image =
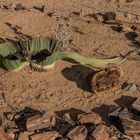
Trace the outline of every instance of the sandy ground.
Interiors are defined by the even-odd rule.
[[[60,33],[56,32],[59,22],[55,20],[57,16],[62,16],[66,18],[63,28],[66,33],[64,37],[72,41],[64,47],[67,49],[75,50],[87,56],[94,57],[109,57],[120,54],[124,54],[131,50],[139,48],[140,46],[134,44],[128,39],[126,35],[128,31],[125,31],[120,33],[112,30],[111,25],[98,22],[90,15],[101,12],[115,12],[117,15],[117,19],[121,21],[125,26],[136,25],[132,23],[137,23],[136,26],[140,28],[140,5],[139,0],[135,0],[132,2],[125,2],[125,0],[59,0],[10,0],[1,0],[0,4],[12,4],[23,3],[29,10],[20,11],[2,10],[0,12],[0,37],[9,37],[11,38],[15,36],[10,28],[5,24],[6,22],[22,27],[22,32],[33,37],[42,35],[43,36],[53,36],[60,35]],[[132,101],[131,97],[140,96],[140,65],[139,61],[125,61],[121,66],[123,73],[123,77],[122,77],[119,85],[113,89],[99,94],[97,98],[94,93],[91,93],[87,83],[86,77],[92,71],[82,66],[76,65],[63,61],[56,62],[55,69],[42,73],[36,72],[27,67],[18,72],[6,72],[0,68],[0,113],[12,110],[10,109],[20,110],[27,106],[29,107],[47,111],[49,114],[53,114],[58,111],[64,110],[68,110],[72,108],[79,110],[88,111],[93,110],[93,108],[97,108],[102,105],[108,105],[113,103],[114,101],[118,104],[124,104]],[[121,89],[123,82],[133,83],[137,85],[139,89],[133,92],[126,92]],[[33,8],[33,6],[41,6],[46,5],[45,13]],[[46,14],[50,12],[55,14],[51,17]],[[64,27],[67,22],[71,26]],[[80,15],[72,14],[79,11]]]

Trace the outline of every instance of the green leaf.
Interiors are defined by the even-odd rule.
[[[8,70],[8,71],[17,69],[22,66],[23,62],[22,64],[21,60],[14,60],[4,59],[2,62],[3,65],[6,70]]]
[[[33,39],[32,43],[27,43],[26,45],[27,51],[38,51],[39,52],[43,50],[47,50],[50,54],[53,53],[53,52],[63,46],[62,45],[62,44],[57,41],[54,39],[53,39],[46,37],[40,37]]]
[[[0,46],[0,55],[4,57],[9,56],[7,55],[12,55],[17,51],[15,47],[14,48],[13,44],[9,42],[4,42],[6,43],[1,43]]]
[[[54,63],[56,61],[62,58],[59,51],[55,51],[57,52],[54,52],[49,56],[44,59],[44,60],[39,63],[38,64],[42,66],[50,65]],[[37,62],[36,61],[36,63],[37,63]]]
[[[106,68],[111,64],[121,64],[119,63],[123,62],[124,58],[125,57],[119,56],[112,58],[103,58],[105,59],[101,58],[103,59],[95,58],[89,58],[84,56],[80,54],[75,52],[65,51],[55,51],[55,52],[51,54],[51,55],[47,57],[41,62],[39,64],[43,66],[53,64],[55,61],[60,60],[67,59],[71,59],[81,64],[91,68],[97,68],[102,69]]]

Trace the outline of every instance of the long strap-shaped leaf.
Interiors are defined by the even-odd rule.
[[[89,66],[93,68],[100,68],[98,69],[106,68],[111,64],[118,64],[124,61],[126,59],[122,56],[119,56],[112,58],[99,59],[95,58],[88,58],[80,54],[75,52],[64,51],[60,52],[62,51],[58,51],[54,52],[51,56],[48,57],[47,56],[45,60],[38,64],[43,66],[48,65],[49,65],[53,63],[58,60],[67,59],[67,58],[72,59],[79,63],[83,65]]]
[[[46,37],[40,37],[33,39],[32,43],[29,43],[29,41],[26,45],[27,52],[28,51],[37,51],[38,52],[43,50],[47,50],[50,54],[57,50],[58,49],[62,46],[61,43],[54,39],[53,39]]]
[[[0,55],[4,57],[8,56],[9,55],[13,55],[17,50],[13,44],[9,42],[4,42],[6,43],[1,43],[0,46]]]
[[[65,51],[56,51],[51,55],[47,57],[45,57],[47,58],[38,64],[42,66],[53,64],[51,63],[53,63],[58,60],[66,59],[68,58],[74,60],[79,63],[88,67],[93,68],[103,69],[108,67],[109,65],[114,64],[119,64],[126,60],[127,59],[135,58],[135,60],[140,60],[140,49],[132,51],[131,51],[126,54],[127,55],[122,56],[122,55],[110,58],[89,58],[84,56],[80,54],[75,52]]]
[[[17,69],[23,65],[23,61],[22,63],[21,60],[14,60],[4,59],[2,62],[3,65],[6,70],[8,70],[8,71]]]

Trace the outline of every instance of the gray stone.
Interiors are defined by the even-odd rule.
[[[138,90],[138,86],[136,84],[132,83],[127,83],[125,82],[122,86],[122,88],[125,92],[130,91],[130,92],[134,92]]]

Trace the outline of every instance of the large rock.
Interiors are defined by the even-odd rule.
[[[77,127],[70,131],[67,135],[67,137],[71,140],[86,140],[88,131],[87,130],[85,126],[77,126]]]
[[[80,124],[92,123],[96,124],[101,123],[102,120],[100,116],[97,114],[93,112],[89,113],[83,114],[79,114],[78,116],[78,120]]]
[[[54,131],[50,131],[52,132],[48,132],[44,133],[46,132],[39,134],[38,134],[31,136],[31,140],[54,140],[60,136],[58,132]]]
[[[110,137],[108,127],[104,125],[98,125],[96,129],[94,131],[92,135],[95,139],[96,140],[110,140]]]
[[[54,126],[56,122],[55,119],[55,117],[52,117],[45,113],[43,116],[38,115],[38,114],[32,117],[28,118],[26,123],[26,127],[28,131],[33,131],[46,128],[52,126]]]

